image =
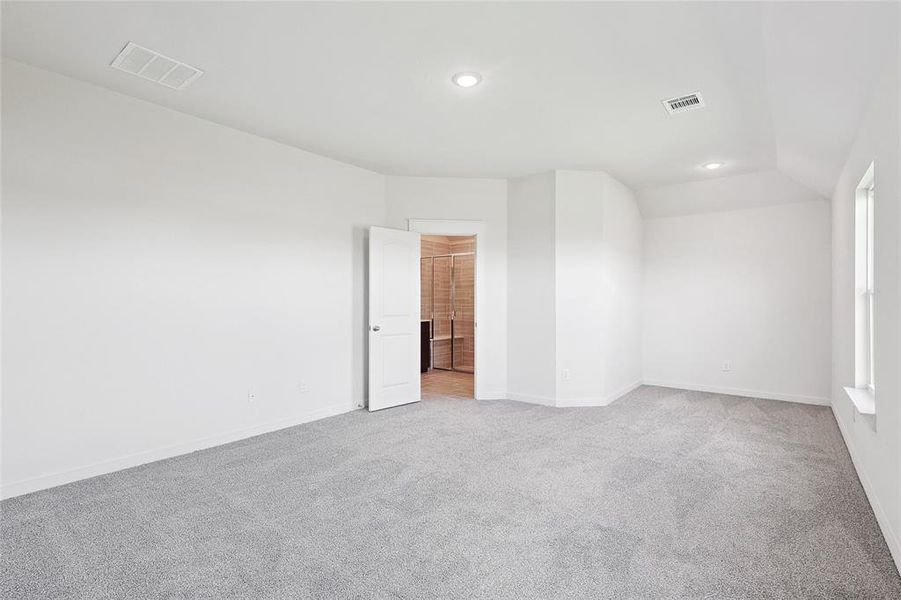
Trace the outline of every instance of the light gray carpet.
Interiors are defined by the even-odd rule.
[[[901,598],[901,582],[855,474],[830,411],[821,407],[645,387],[607,408],[555,409],[504,401],[432,401],[376,413],[357,412],[2,502],[2,597],[12,598],[493,598]]]

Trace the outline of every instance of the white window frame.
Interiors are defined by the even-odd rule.
[[[875,350],[874,339],[875,335],[874,318],[875,289],[874,285],[875,233],[874,219],[875,213],[875,183],[871,181],[869,186],[865,190],[865,199],[867,219],[866,257],[867,263],[865,288],[864,292],[865,300],[865,309],[867,317],[865,336],[867,342],[866,351],[866,365],[867,369],[865,387],[875,394]]]
[[[856,189],[854,207],[854,288],[855,292],[854,305],[854,387],[845,388],[859,414],[875,415],[876,380],[875,375],[875,307],[876,303],[875,268],[875,227],[876,199],[874,165],[871,163]]]

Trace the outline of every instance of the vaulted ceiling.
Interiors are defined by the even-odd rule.
[[[822,195],[830,194],[862,113],[890,52],[897,52],[898,7],[893,3],[699,3],[437,3],[3,2],[3,55],[193,115],[388,174],[505,178],[557,168],[606,170],[636,189],[775,169]],[[129,40],[204,69],[205,75],[183,91],[175,91],[109,68],[110,62]],[[661,99],[701,90],[708,107],[674,117],[665,113]],[[485,80],[476,88],[461,89],[450,82],[454,72],[479,71]],[[699,165],[716,159],[726,165],[714,174]]]

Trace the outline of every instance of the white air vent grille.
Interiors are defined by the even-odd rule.
[[[203,74],[201,70],[143,47],[130,41],[112,63],[112,67],[177,90],[183,89]]]
[[[699,91],[694,93],[664,100],[662,102],[668,113],[672,115],[702,108],[706,105]]]

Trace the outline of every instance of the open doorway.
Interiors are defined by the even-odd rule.
[[[474,399],[475,343],[475,293],[476,245],[474,236],[423,235],[421,239],[420,284],[421,296],[421,391],[423,400],[446,399]]]

